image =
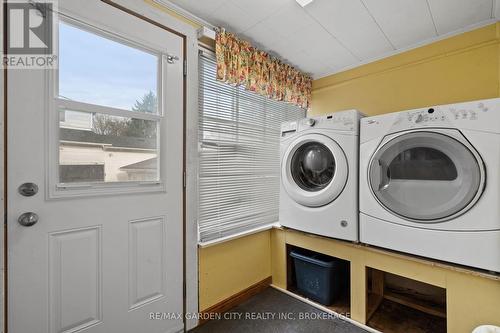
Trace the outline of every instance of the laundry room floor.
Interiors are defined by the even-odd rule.
[[[228,312],[226,315],[229,319],[213,320],[208,322],[190,331],[191,333],[235,332],[242,333],[273,332],[277,333],[286,332],[315,332],[320,333],[324,332],[349,333],[365,333],[368,332],[352,324],[320,310],[312,306],[272,288],[269,288],[264,291],[256,295]],[[289,319],[283,319],[277,318],[278,315]],[[306,317],[310,319],[300,319]],[[275,318],[272,317],[274,313]]]

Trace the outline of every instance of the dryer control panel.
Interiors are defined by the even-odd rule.
[[[387,134],[411,129],[439,127],[442,128],[455,128],[461,130],[473,130],[485,132],[500,133],[500,98],[445,105],[435,106],[385,114],[361,119],[362,132],[360,139],[362,143]]]
[[[488,112],[491,108],[489,101],[473,102],[438,106],[421,109],[417,109],[399,113],[395,119],[391,130],[400,130],[423,127],[452,127],[476,129],[484,129],[485,130],[495,124],[488,123],[488,119],[491,118]]]
[[[439,125],[439,124],[447,121],[447,116],[439,109],[431,108],[427,108],[429,109],[410,111],[406,116],[409,123],[413,123],[418,125],[422,125],[431,123],[433,125]]]
[[[441,109],[430,107],[432,108],[410,110],[410,111],[398,113],[391,127],[391,131],[397,131],[415,128],[426,127],[448,127],[452,124],[449,121],[448,117]]]
[[[454,105],[449,107],[449,111],[452,115],[454,120],[478,120],[482,115],[491,109],[484,103],[488,102],[480,102],[476,104],[468,103]]]

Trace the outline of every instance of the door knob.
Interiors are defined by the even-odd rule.
[[[28,212],[21,214],[18,219],[18,223],[22,225],[23,226],[28,227],[32,226],[38,222],[39,218],[37,214],[32,212]]]

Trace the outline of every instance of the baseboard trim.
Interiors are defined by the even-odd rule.
[[[201,316],[198,325],[205,323],[210,320],[201,318],[209,318],[210,316],[204,314],[216,313],[219,314],[226,312],[250,298],[266,289],[271,285],[272,281],[272,277],[270,276],[258,282],[226,299],[206,309],[201,311]]]

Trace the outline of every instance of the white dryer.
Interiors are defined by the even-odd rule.
[[[360,148],[360,241],[368,244],[492,271],[500,273],[500,99],[487,100],[431,107],[361,119]]]
[[[358,241],[358,167],[359,123],[360,113],[355,110],[348,110],[314,118],[308,118],[282,124],[281,131],[281,179],[280,202],[280,225],[319,235],[354,241]]]

